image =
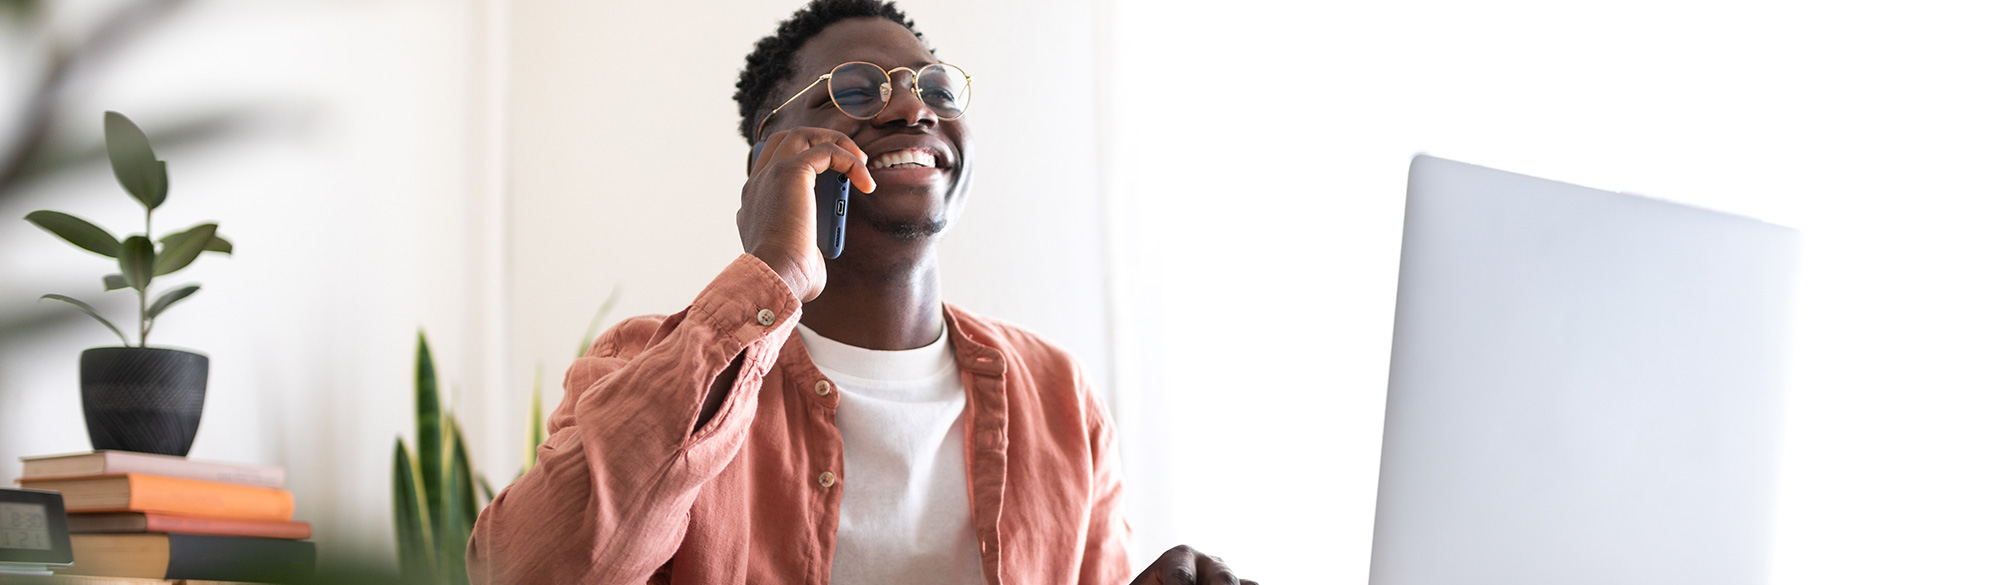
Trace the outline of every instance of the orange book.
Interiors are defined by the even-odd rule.
[[[22,479],[18,482],[26,488],[61,492],[67,512],[148,512],[177,515],[258,520],[290,520],[294,510],[293,495],[286,490],[133,473],[81,478]]]
[[[305,522],[196,517],[141,512],[75,513],[67,515],[70,534],[103,533],[171,533],[258,537],[280,539],[303,540],[311,537],[311,525]]]

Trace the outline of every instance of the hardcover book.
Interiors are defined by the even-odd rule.
[[[67,512],[145,512],[202,517],[284,521],[290,520],[294,510],[293,495],[286,490],[133,473],[98,477],[23,479],[18,483],[27,488],[61,492]]]
[[[313,576],[316,552],[313,543],[307,541],[183,534],[80,534],[71,536],[76,558],[74,566],[58,570],[58,574],[161,579],[191,579],[277,583],[296,583],[308,580]]]
[[[110,512],[106,513],[78,513],[68,515],[69,532],[73,534],[96,533],[174,533],[256,537],[301,540],[311,538],[310,523],[294,521],[256,520],[202,517],[142,512]]]
[[[183,457],[109,450],[88,453],[27,457],[22,458],[24,479],[61,478],[134,473],[282,489],[286,476],[284,468],[278,466],[254,465],[190,460]]]

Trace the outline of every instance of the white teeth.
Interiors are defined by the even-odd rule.
[[[935,156],[927,151],[919,149],[904,149],[880,155],[870,159],[868,166],[870,170],[897,167],[936,167]]]

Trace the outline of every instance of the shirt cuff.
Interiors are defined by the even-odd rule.
[[[740,348],[746,354],[744,367],[760,376],[768,370],[799,319],[802,305],[786,283],[763,261],[749,254],[741,254],[691,302],[688,319],[705,324],[720,338],[730,340],[726,345]]]

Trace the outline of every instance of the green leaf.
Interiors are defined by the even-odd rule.
[[[426,496],[416,480],[417,473],[404,441],[399,436],[395,446],[394,461],[394,504],[398,559],[404,582],[428,582],[434,574],[434,548],[425,504]]]
[[[129,347],[130,343],[120,329],[99,313],[86,302],[67,296],[55,294],[45,294],[40,298],[56,300],[68,303],[77,307],[113,331],[120,339],[123,344]]]
[[[538,447],[548,438],[544,424],[542,399],[543,393],[543,366],[538,362],[531,390],[531,407],[529,415],[526,450],[522,474],[533,468],[538,461]]]
[[[420,330],[417,351],[416,380],[417,466],[420,472],[418,478],[425,491],[426,504],[434,536],[438,534],[443,520],[442,484],[445,452],[436,375],[426,336]]]
[[[162,276],[181,270],[193,262],[197,256],[203,252],[216,232],[217,224],[207,223],[161,238],[162,251],[154,268],[153,276]]]
[[[26,215],[27,220],[44,229],[83,249],[108,257],[118,258],[119,243],[116,238],[101,228],[87,221],[68,214],[53,211],[41,210]]]
[[[122,245],[118,256],[121,273],[129,285],[143,292],[149,285],[152,277],[155,256],[152,242],[145,237],[136,235],[127,238]]]
[[[149,306],[146,315],[147,319],[156,319],[166,308],[183,299],[195,293],[201,286],[197,284],[188,284],[188,285],[175,289],[163,294]]]
[[[122,274],[108,274],[103,277],[103,281],[106,291],[113,291],[129,287],[129,286]]]
[[[167,163],[162,160],[156,160],[157,168],[158,197],[154,205],[155,208],[164,203],[164,201],[169,191],[169,177],[167,169]]]
[[[233,244],[219,235],[216,235],[210,239],[204,250],[206,251],[217,252],[225,254],[233,254]]]
[[[488,481],[484,476],[480,476],[476,482],[481,493],[482,499],[487,502],[491,502],[496,496],[496,492]]]
[[[580,358],[586,355],[590,345],[603,321],[615,303],[619,295],[619,288],[616,286],[608,298],[600,306],[587,328],[586,332],[577,352],[576,357]]]
[[[455,417],[447,416],[445,425],[448,429],[447,439],[450,459],[445,478],[444,501],[446,517],[437,552],[442,582],[455,585],[466,584],[468,580],[464,561],[468,542],[478,513],[478,505],[473,496],[473,477],[461,434]]]
[[[166,199],[167,183],[164,163],[158,160],[144,134],[129,118],[115,111],[106,111],[105,116],[105,130],[108,153],[116,178],[126,191],[150,210],[159,207]]]

